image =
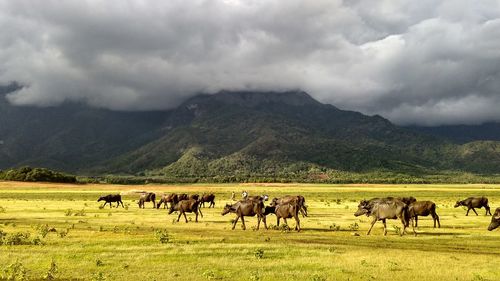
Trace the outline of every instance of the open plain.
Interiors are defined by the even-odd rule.
[[[410,280],[417,276],[422,280],[500,280],[500,230],[486,231],[492,216],[485,216],[484,209],[477,210],[479,217],[472,212],[466,218],[464,209],[452,207],[457,200],[472,196],[487,196],[493,212],[500,204],[500,185],[358,185],[266,184],[126,185],[77,185],[0,182],[0,230],[14,245],[0,245],[0,272],[4,278],[17,274],[26,279],[53,278],[73,280]],[[272,198],[290,194],[305,195],[309,216],[301,219],[302,233],[293,232],[294,219],[287,220],[291,230],[285,227],[277,228],[274,214],[267,217],[268,229],[255,230],[256,218],[246,218],[247,230],[243,231],[239,221],[235,230],[231,230],[232,213],[221,217],[221,211],[234,191],[237,199],[244,189],[252,195],[267,194]],[[370,236],[365,236],[371,218],[354,216],[359,200],[385,196],[413,196],[420,200],[433,200],[437,205],[442,227],[433,229],[431,217],[420,218],[416,238],[410,230],[402,237],[397,234],[402,223],[397,220],[388,220],[389,234],[384,238],[381,223],[376,224]],[[139,190],[153,191],[160,195],[164,193],[214,193],[216,197],[216,208],[202,208],[204,217],[196,224],[192,214],[188,215],[189,223],[175,222],[177,214],[168,215],[165,209],[154,209],[149,201],[144,209],[139,209],[137,203]],[[99,208],[98,196],[122,192],[125,208]],[[12,242],[16,233],[30,233],[29,237],[20,236],[19,243]]]

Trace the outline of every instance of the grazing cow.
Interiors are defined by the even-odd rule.
[[[120,202],[123,208],[124,207],[123,203],[121,199],[121,195],[119,194],[108,194],[110,195],[102,196],[96,202],[105,201],[104,205],[102,207],[109,203],[111,209],[112,205],[111,202],[117,202],[117,204],[116,208],[118,208],[120,206]]]
[[[299,195],[295,196],[290,196],[289,195],[279,198],[273,198],[270,204],[270,206],[275,206],[285,204],[295,204],[299,206],[299,210],[303,217],[304,217],[308,216],[307,211],[307,207],[305,204],[305,199],[303,196]]]
[[[163,203],[164,205],[164,209],[168,207],[166,203],[170,203],[171,206],[176,204],[179,200],[178,199],[178,195],[174,193],[168,195],[164,194],[163,194],[157,205],[158,210],[160,208]]]
[[[497,208],[493,216],[492,217],[491,222],[488,228],[489,231],[491,231],[495,229],[500,226],[500,207],[498,208]]]
[[[185,220],[186,224],[188,221],[185,212],[191,213],[195,213],[195,222],[198,222],[198,212],[203,218],[203,215],[199,207],[200,202],[201,201],[192,199],[188,199],[186,200],[182,200],[180,201],[176,204],[171,204],[171,206],[168,213],[169,214],[173,213],[174,211],[178,211],[179,213],[177,221],[178,223],[181,216],[182,215],[184,215]]]
[[[280,220],[282,217],[284,221],[288,226],[287,219],[290,218],[294,218],[296,222],[296,226],[295,228],[299,233],[301,229],[300,226],[300,221],[298,215],[299,211],[302,207],[295,203],[284,203],[286,204],[281,204],[276,206],[274,211],[277,218],[277,226],[279,226]]]
[[[249,193],[247,191],[243,191],[242,194],[242,199],[245,200],[263,201],[263,202],[268,200],[269,198],[269,196],[265,194],[260,196],[249,196]]]
[[[233,223],[232,230],[234,230],[237,222],[240,217],[241,219],[244,231],[246,227],[244,219],[244,216],[253,216],[257,215],[258,222],[257,227],[257,231],[260,226],[260,221],[262,220],[266,229],[267,229],[266,218],[264,214],[264,205],[262,201],[258,200],[241,200],[231,205],[227,203],[221,214],[224,215],[223,216],[231,212],[236,214],[236,218]]]
[[[145,202],[152,202],[153,204],[153,208],[156,208],[156,197],[155,193],[150,192],[148,193],[142,193],[140,197],[138,202],[139,208],[145,208]]]
[[[486,211],[486,215],[491,215],[491,214],[490,208],[488,204],[488,199],[485,197],[468,197],[467,199],[459,201],[457,201],[454,207],[456,208],[460,206],[464,206],[468,208],[467,211],[466,216],[468,216],[470,210],[472,209],[477,216],[478,214],[474,208],[480,208],[484,207]]]
[[[369,235],[375,223],[380,220],[383,222],[384,228],[384,237],[387,233],[386,219],[395,219],[399,218],[403,225],[403,231],[399,234],[402,235],[406,232],[406,229],[409,225],[410,215],[409,217],[408,205],[403,202],[400,198],[394,198],[390,197],[388,198],[375,198],[368,201],[362,200],[358,206],[358,210],[354,214],[355,216],[359,216],[364,214],[373,218],[370,228],[366,234]],[[414,234],[416,235],[414,228],[413,230]]]
[[[434,202],[430,201],[418,201],[411,203],[409,206],[409,210],[410,218],[412,218],[412,224],[414,218],[414,226],[418,228],[418,216],[426,216],[431,215],[433,219],[434,224],[434,228],[436,228],[436,221],[440,229],[440,224],[439,217],[436,212],[436,205]]]
[[[210,203],[208,208],[215,207],[215,195],[213,194],[203,194],[201,198],[201,203],[204,208],[205,206],[205,202],[206,202]]]

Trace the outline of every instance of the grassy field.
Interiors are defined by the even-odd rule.
[[[479,216],[473,214],[466,217],[464,208],[453,208],[455,200],[469,196],[488,196],[492,210],[500,206],[500,185],[324,185],[282,184],[120,186],[116,185],[70,185],[0,182],[0,230],[12,238],[16,232],[30,233],[30,238],[20,238],[21,243],[38,243],[36,236],[40,237],[41,245],[0,245],[0,276],[23,274],[29,279],[39,279],[46,275],[53,260],[59,270],[54,275],[59,279],[98,280],[327,280],[411,280],[418,276],[420,280],[500,280],[500,231],[487,232],[491,216],[485,216],[484,209],[478,210]],[[234,190],[238,196],[243,189],[253,194],[268,194],[272,197],[288,194],[301,194],[305,196],[310,216],[301,220],[303,232],[272,229],[255,231],[256,218],[247,218],[247,231],[242,231],[239,222],[235,231],[231,231],[232,214],[221,216],[221,210]],[[369,225],[368,217],[353,217],[360,199],[385,196],[410,196],[423,200],[432,200],[437,203],[442,227],[434,230],[430,216],[419,220],[418,236],[408,235],[400,237],[393,226],[401,226],[399,221],[388,221],[389,232],[386,237],[382,237],[382,223],[377,223],[369,237],[365,235]],[[175,223],[176,214],[168,215],[166,210],[153,209],[149,202],[144,210],[137,207],[137,194],[124,195],[125,208],[100,208],[96,200],[100,195],[146,189],[160,193],[180,192],[191,193],[212,192],[216,194],[216,209],[203,209],[204,216],[198,224],[193,221]],[[268,216],[268,224],[276,225],[275,216]],[[292,229],[296,223],[289,219]]]

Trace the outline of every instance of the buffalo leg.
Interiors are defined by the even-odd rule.
[[[280,221],[280,217],[279,216],[275,216],[277,217],[277,225],[279,228]]]
[[[490,216],[491,214],[492,216],[490,208],[487,204],[485,207],[486,211],[486,215],[488,215],[488,212]]]
[[[478,214],[474,208],[472,208],[472,209],[476,215],[477,217],[478,215]]]
[[[178,217],[177,222],[179,222],[180,218],[182,213],[180,211]]]
[[[440,228],[440,224],[439,217],[437,214],[438,213],[433,212],[432,215],[434,222],[434,229],[436,226],[436,221],[437,223],[439,228]]]
[[[288,225],[287,220],[285,217],[283,218],[285,225],[289,226]]]
[[[299,233],[301,229],[300,226],[300,222],[299,218],[297,214],[295,214],[294,217],[296,221],[296,226],[295,228]]]
[[[203,215],[200,208],[198,208],[198,210],[202,218],[203,218]]]
[[[384,236],[386,236],[387,232],[386,220],[384,218],[382,221],[384,228]]]
[[[188,224],[188,220],[185,212],[183,210],[182,213],[184,216],[186,224],[187,222]]]
[[[418,216],[415,216],[414,219],[415,222],[414,227],[418,227]]]
[[[198,212],[195,212],[195,221],[197,224],[198,220]],[[201,213],[201,212],[200,211],[200,213]]]
[[[375,216],[372,221],[371,225],[366,235],[370,235],[370,233],[373,227],[377,220],[377,219]]]
[[[256,230],[259,230],[260,226],[261,218],[258,214],[257,217],[258,222]]]
[[[242,214],[241,219],[243,227],[243,230],[246,230],[246,225],[245,224],[244,217]]]
[[[240,216],[238,215],[237,214],[235,221],[234,219],[232,230],[234,230],[237,222]]]
[[[262,219],[264,224],[265,229],[267,230],[268,229],[266,221],[266,216],[264,215]]]

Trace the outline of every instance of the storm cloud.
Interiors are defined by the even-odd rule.
[[[0,84],[15,81],[27,86],[7,96],[14,105],[55,105],[68,100],[118,110],[144,110],[173,108],[187,98],[201,92],[210,93],[222,90],[273,90],[302,89],[321,101],[342,108],[360,111],[367,114],[380,114],[399,124],[470,124],[500,120],[500,1],[467,1],[463,0],[441,1],[354,1],[317,0],[313,1],[278,0],[240,1],[194,1],[180,0],[158,1],[75,1],[34,1],[28,0],[0,1]]]

